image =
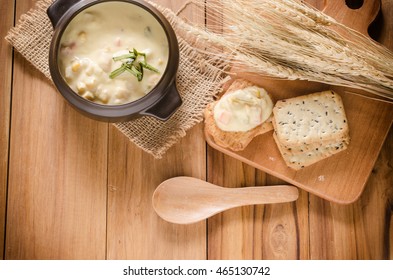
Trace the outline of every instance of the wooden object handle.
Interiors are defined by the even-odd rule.
[[[228,199],[233,201],[231,207],[250,205],[264,204],[279,203],[289,202],[297,200],[298,196],[298,190],[296,187],[288,185],[279,185],[275,186],[262,186],[256,187],[234,188],[223,188],[215,194],[218,198],[224,196]],[[220,203],[220,199],[217,199],[218,203]]]
[[[325,6],[323,12],[337,20],[339,22],[365,35],[368,35],[368,29],[370,25],[375,19],[381,7],[381,0],[339,0],[341,1],[333,0],[325,0]]]

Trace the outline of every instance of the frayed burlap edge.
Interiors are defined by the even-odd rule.
[[[48,62],[48,59],[50,44],[53,32],[53,28],[49,19],[46,13],[47,8],[54,0],[41,0],[36,3],[34,7],[25,14],[22,15],[15,27],[11,28],[5,38],[18,52],[24,56],[27,61],[28,61],[48,78],[51,79]]]
[[[180,52],[180,63],[177,78],[177,87],[183,101],[182,105],[167,122],[163,122],[151,117],[143,117],[127,122],[112,124],[131,141],[140,148],[156,158],[160,158],[185,135],[188,130],[203,120],[203,112],[208,103],[212,102],[215,96],[219,91],[223,82],[222,71],[224,65],[207,63],[208,58],[195,50],[186,38],[182,38],[180,30],[183,20],[169,9],[155,5],[167,18],[172,24],[178,37]],[[48,63],[49,49],[53,31],[51,23],[46,13],[48,7],[54,0],[39,0],[31,10],[22,16],[16,26],[12,28],[6,36],[6,40],[34,66],[49,79],[51,80]]]

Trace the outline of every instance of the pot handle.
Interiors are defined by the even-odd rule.
[[[53,26],[55,28],[60,19],[72,6],[78,2],[82,1],[80,0],[56,0],[48,7],[47,12],[48,15]]]
[[[176,83],[175,82],[169,87],[168,91],[164,97],[151,107],[149,108],[145,111],[140,113],[142,115],[152,116],[157,118],[160,120],[165,121],[171,117],[172,115],[176,110],[182,103],[182,101],[178,91],[176,87]]]

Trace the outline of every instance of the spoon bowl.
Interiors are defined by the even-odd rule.
[[[221,212],[232,208],[249,205],[277,203],[289,202],[297,200],[298,196],[298,190],[295,186],[286,185],[234,188],[224,188],[196,178],[188,177],[175,177],[162,182],[156,189],[152,198],[152,204],[155,211],[161,218],[169,222],[179,224],[189,224],[201,221]]]

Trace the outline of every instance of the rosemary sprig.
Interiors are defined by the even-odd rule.
[[[125,71],[127,67],[126,68],[126,64],[123,63],[119,68],[115,70],[110,73],[109,77],[112,79],[116,77]]]
[[[114,62],[115,61],[118,61],[126,59],[134,59],[137,57],[132,53],[127,53],[129,54],[120,55],[122,56],[113,57]]]
[[[147,57],[145,53],[138,52],[135,48],[127,54],[121,55],[113,58],[114,61],[123,61],[120,67],[111,72],[109,76],[112,79],[118,76],[126,71],[130,73],[136,77],[138,81],[142,81],[144,74],[144,68],[154,72],[159,73],[158,69],[147,63]],[[137,59],[143,56],[143,60]]]

